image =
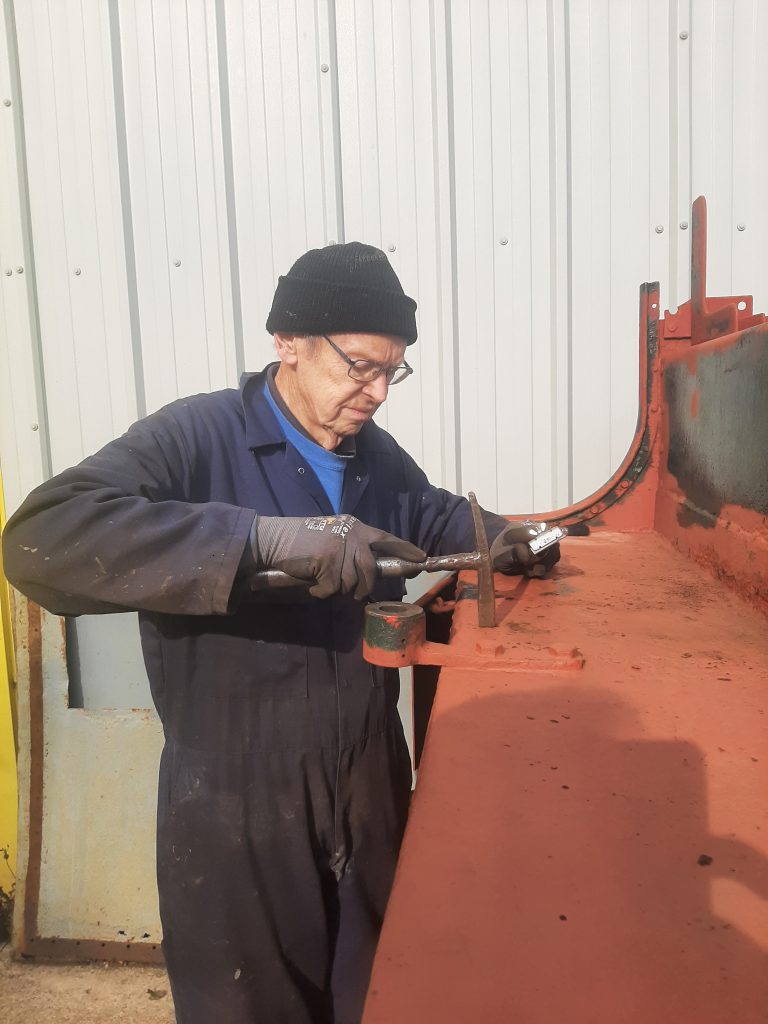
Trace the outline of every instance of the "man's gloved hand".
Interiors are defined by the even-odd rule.
[[[543,577],[560,559],[560,543],[555,543],[538,554],[532,553],[527,543],[544,530],[547,525],[528,521],[512,523],[495,538],[490,548],[490,554],[493,570],[512,575],[525,573],[529,577]]]
[[[349,514],[328,517],[256,517],[251,531],[250,540],[256,569],[278,569],[298,579],[315,581],[309,592],[316,597],[323,598],[336,594],[352,592],[360,600],[372,591],[377,580],[376,555],[400,558],[418,562],[425,560],[427,556],[421,549],[386,532],[367,526]]]

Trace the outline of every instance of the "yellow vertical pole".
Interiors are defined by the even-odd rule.
[[[10,614],[9,588],[2,571],[2,559],[0,553],[0,903],[4,893],[7,897],[12,892],[15,880],[17,824],[17,791],[15,721],[15,663]],[[0,529],[5,523],[2,485],[2,478],[0,475]]]

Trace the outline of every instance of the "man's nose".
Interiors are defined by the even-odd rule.
[[[386,400],[388,392],[388,383],[384,374],[381,374],[366,384],[364,391],[370,398],[380,404]]]

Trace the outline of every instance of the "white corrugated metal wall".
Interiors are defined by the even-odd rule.
[[[9,511],[37,481],[87,455],[142,415],[181,395],[234,385],[241,370],[261,367],[272,349],[263,326],[276,279],[306,248],[355,238],[384,247],[420,309],[415,378],[392,393],[381,419],[440,485],[477,492],[484,505],[506,512],[544,512],[591,493],[622,460],[636,422],[638,285],[658,278],[666,306],[687,299],[690,202],[701,192],[709,197],[709,293],[754,292],[757,310],[768,308],[768,197],[762,173],[768,154],[766,127],[768,4],[752,0],[0,0],[0,456]],[[81,667],[92,689],[86,705],[131,707],[147,699],[136,654],[118,617],[114,621],[82,619],[78,627]],[[65,911],[52,912],[50,927],[71,927],[79,897],[70,878]],[[93,747],[116,740],[91,721]],[[120,663],[124,691],[114,692]]]
[[[419,298],[418,376],[392,395],[382,418],[438,482],[463,490],[476,488],[485,504],[505,511],[548,510],[586,494],[604,481],[623,456],[635,422],[637,287],[642,280],[660,278],[663,300],[687,297],[688,206],[698,191],[710,196],[712,289],[759,291],[768,260],[758,242],[768,217],[760,170],[765,152],[766,65],[757,58],[768,38],[768,9],[758,0],[334,0],[89,0],[5,0],[3,138],[2,345],[15,395],[6,403],[0,450],[11,509],[36,477],[71,464],[120,431],[135,417],[183,394],[235,384],[242,368],[261,366],[271,351],[263,325],[276,278],[306,247],[357,237],[387,249],[408,290]],[[18,404],[21,392],[44,395],[44,408]],[[27,434],[33,421],[41,426],[31,445]]]

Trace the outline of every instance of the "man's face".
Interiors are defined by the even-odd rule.
[[[388,387],[384,373],[367,383],[349,377],[349,364],[323,337],[315,339],[294,338],[289,389],[283,390],[284,377],[279,377],[279,386],[291,410],[310,433],[326,447],[335,447],[341,438],[357,433],[387,398]],[[350,360],[366,360],[384,367],[394,367],[403,363],[406,347],[404,340],[394,336],[369,334],[333,334],[328,337]],[[278,351],[284,363],[288,363],[278,342]],[[317,436],[320,430],[324,439]]]

